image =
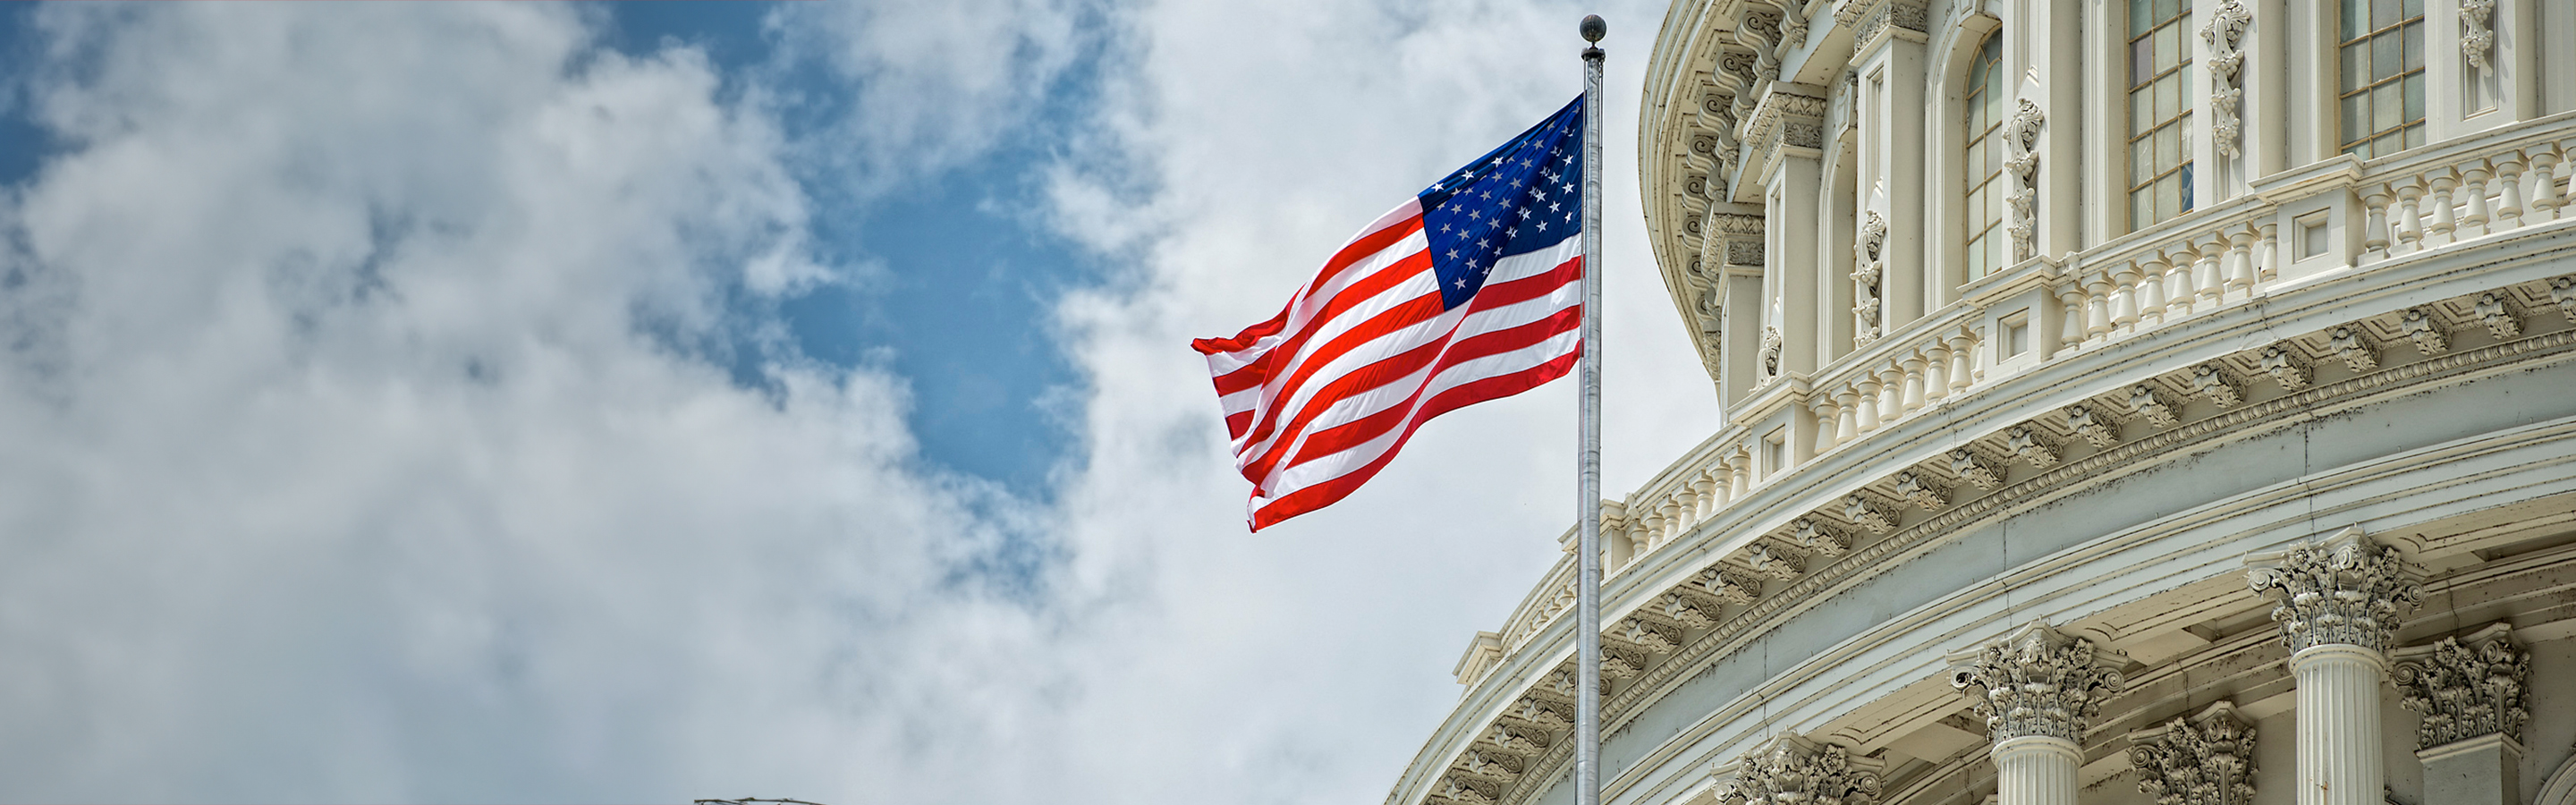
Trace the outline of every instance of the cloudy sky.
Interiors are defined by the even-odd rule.
[[[827,0],[789,3],[0,4],[0,801],[665,801],[761,795],[841,803],[1376,803],[1460,693],[1448,672],[1476,629],[1494,629],[1555,557],[1571,515],[1572,388],[1563,384],[1444,416],[1365,491],[1338,506],[1250,536],[1203,363],[1185,344],[1262,320],[1355,228],[1580,92],[1574,23],[1587,11],[1610,18],[1608,486],[1616,498],[1714,426],[1711,396],[1649,265],[1634,192],[1636,98],[1659,4],[1483,0],[1319,0],[1273,3],[1084,0]]]

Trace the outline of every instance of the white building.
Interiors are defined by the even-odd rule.
[[[1656,40],[1642,104],[1641,169],[1656,260],[1731,423],[1609,510],[1604,588],[1604,802],[1629,805],[2572,805],[2576,795],[2576,208],[2576,0],[1675,0]],[[1570,554],[1493,633],[1479,634],[1457,671],[1468,692],[1396,784],[1389,805],[1570,804],[1574,635]]]

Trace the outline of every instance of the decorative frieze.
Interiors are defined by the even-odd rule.
[[[1885,505],[1858,494],[1846,495],[1843,502],[1845,518],[1874,533],[1882,534],[1894,529],[1897,523],[1897,513]]]
[[[1480,750],[1470,749],[1460,757],[1459,761],[1453,768],[1458,772],[1468,776],[1484,778],[1507,784],[1517,779],[1525,765],[1525,761],[1516,756],[1504,753],[1491,753]]]
[[[2476,314],[2483,325],[2499,340],[2511,339],[2519,336],[2523,330],[2521,321],[2507,292],[2489,292],[2480,295],[2474,306]]]
[[[1962,447],[1950,451],[1948,455],[1951,470],[1963,480],[1981,489],[1992,489],[2000,485],[2005,477],[2002,468],[1998,463],[1973,449]]]
[[[1761,586],[1758,578],[1723,567],[1711,567],[1703,570],[1687,583],[1690,588],[1724,603],[1743,605],[1751,603],[1759,597]]]
[[[1655,615],[1692,629],[1706,628],[1714,624],[1719,614],[1717,606],[1705,603],[1696,597],[1676,592],[1667,592],[1657,597],[1649,606]]]
[[[2329,337],[2329,347],[2337,358],[2342,359],[2353,372],[2367,372],[2375,369],[2379,363],[2377,343],[2358,325],[2332,327]]]
[[[1601,676],[1605,679],[1633,679],[1642,673],[1649,662],[1645,651],[1623,646],[1603,645],[1601,651]]]
[[[1572,725],[1572,720],[1567,711],[1565,703],[1548,701],[1533,697],[1522,697],[1504,715],[1536,726],[1544,730],[1561,730]]]
[[[2108,448],[2117,443],[2119,438],[2115,427],[2089,405],[2077,404],[2066,409],[2068,427],[2074,434],[2090,443],[2097,448]]]
[[[2432,645],[2397,652],[2393,678],[2402,695],[2401,705],[2424,715],[2418,731],[2418,750],[2497,733],[2519,743],[2529,716],[2526,697],[2530,655],[2511,640],[2509,627],[2500,623],[2467,637],[2446,636]]]
[[[1790,732],[1772,739],[1733,765],[1733,777],[1717,799],[1725,805],[1875,805],[1882,786],[1876,762],[1851,756],[1848,750],[1838,744],[1814,742]]]
[[[1831,557],[1840,555],[1848,551],[1853,543],[1851,536],[1836,526],[1812,517],[1802,517],[1792,522],[1789,535],[1799,546],[1817,555]]]
[[[2098,651],[2089,640],[2066,636],[2042,623],[2032,623],[2004,640],[1963,655],[1954,655],[1953,687],[1970,697],[1973,710],[1986,721],[1990,741],[1997,743],[2020,737],[2052,737],[2080,743],[2089,718],[2095,715],[2104,699],[2123,688],[2125,679],[2113,665],[2115,658]]]
[[[2038,431],[2028,426],[2016,426],[2007,433],[2006,450],[2016,457],[2040,469],[2046,469],[2059,462],[2060,456],[2057,447]]]
[[[1613,625],[1605,637],[1640,648],[1654,654],[1670,654],[1679,644],[1682,637],[1680,629],[1674,625],[1644,618],[1628,617]]]
[[[2244,400],[2244,390],[2232,372],[2215,363],[2207,363],[2194,367],[2190,381],[2193,395],[2210,400],[2220,410],[2232,407]]]
[[[2139,789],[2158,805],[2247,805],[2255,797],[2253,748],[2257,731],[2238,717],[2232,703],[2222,701],[2190,719],[2178,717],[2162,727],[2130,734],[2129,760],[2138,773]]]
[[[1917,472],[1908,471],[1897,474],[1894,491],[1903,501],[1926,511],[1935,511],[1949,504],[1949,489]]]
[[[1756,573],[1784,581],[1793,581],[1804,573],[1803,555],[1763,542],[1757,542],[1745,550],[1744,559]]]
[[[1499,786],[1490,781],[1451,775],[1443,778],[1434,796],[1461,805],[1494,805],[1499,795]]]
[[[2260,355],[2261,367],[2287,391],[2296,391],[2311,383],[2313,375],[2304,359],[2287,346],[2277,344],[2265,348]]]
[[[2218,153],[2231,158],[2241,155],[2242,129],[2241,104],[2243,99],[2242,70],[2245,55],[2243,38],[2251,21],[2251,12],[2241,0],[2223,0],[2201,33],[2210,50],[2210,74],[2213,85],[2210,105],[2213,112],[2211,123],[2212,141]]]
[[[2576,323],[2576,276],[2552,278],[2548,286],[2553,302],[2572,325]]]
[[[2150,422],[2158,426],[2168,427],[2179,423],[2178,408],[2162,391],[2152,384],[2142,383],[2131,387],[2128,396],[2128,407],[2133,414],[2145,417]]]
[[[1489,725],[1478,737],[1478,743],[1489,752],[1497,750],[1525,757],[1535,755],[1544,750],[1548,744],[1547,736],[1540,732],[1498,723]]]
[[[2323,542],[2297,544],[2283,552],[2250,559],[2249,582],[2252,590],[2279,598],[2271,617],[2281,624],[2285,641],[2293,654],[2319,645],[2346,644],[2384,653],[2399,616],[2422,600],[2421,584],[2396,550],[2373,543],[2357,529],[2349,529]]]
[[[2449,350],[2449,343],[2438,316],[2428,309],[2419,307],[2407,310],[2401,320],[2400,329],[2422,354],[2429,356],[2441,354]]]

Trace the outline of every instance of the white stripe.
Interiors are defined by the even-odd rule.
[[[1574,352],[1579,345],[1580,331],[1577,327],[1525,348],[1474,359],[1449,367],[1427,382],[1405,421],[1375,438],[1332,455],[1316,457],[1274,471],[1261,488],[1268,491],[1261,500],[1275,500],[1305,488],[1337,479],[1361,468],[1383,456],[1408,429],[1422,406],[1444,391],[1478,380],[1526,371]],[[1421,377],[1419,372],[1407,379]]]

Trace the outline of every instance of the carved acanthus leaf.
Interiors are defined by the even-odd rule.
[[[1792,733],[1784,733],[1755,750],[1737,764],[1737,774],[1718,799],[1724,805],[1875,805],[1883,785],[1874,762],[1852,758],[1846,748],[1835,744],[1814,742]]]
[[[2491,70],[2489,59],[2493,46],[2495,35],[2490,23],[2496,0],[2460,0],[2460,18],[2463,28],[2460,41],[2461,50],[2471,65],[2481,71]]]
[[[2220,702],[2193,719],[2176,718],[2163,727],[2130,734],[2130,765],[2139,771],[2139,789],[2158,805],[2246,805],[2254,800],[2254,729],[2237,716],[2232,703]]]
[[[2191,383],[2193,394],[2209,399],[2219,408],[2225,409],[2233,406],[2244,400],[2243,388],[2232,372],[2216,364],[2203,364],[2194,368]]]
[[[1874,533],[1883,534],[1894,529],[1897,523],[1897,513],[1886,505],[1857,494],[1846,495],[1843,502],[1845,518]]]
[[[1953,687],[1970,696],[1973,710],[1986,721],[1990,740],[1997,742],[2019,737],[2042,736],[2081,742],[2088,720],[2098,711],[2103,699],[2124,687],[2124,677],[2087,640],[2065,636],[2044,624],[2034,622],[2003,641],[1958,658],[1952,677]]]
[[[1848,551],[1853,543],[1850,535],[1829,523],[1810,517],[1801,517],[1791,523],[1790,538],[1800,546],[1818,555],[1830,557],[1838,556]]]
[[[1952,450],[1948,455],[1951,471],[1966,481],[1982,489],[1992,489],[2001,484],[2004,478],[2003,470],[1998,463],[1973,449],[1963,447]]]
[[[1723,567],[1711,567],[1703,570],[1687,583],[1691,589],[1722,602],[1741,605],[1751,603],[1759,597],[1761,586],[1758,578]]]
[[[2499,340],[2511,339],[2519,336],[2523,328],[2515,307],[2507,294],[2495,292],[2481,294],[2474,306],[2482,324]]]
[[[2212,125],[2213,143],[2220,154],[2230,157],[2238,156],[2241,151],[2242,64],[2245,58],[2243,38],[2252,19],[2251,12],[2241,0],[2223,0],[2201,34],[2210,51],[2213,120]]]
[[[2117,443],[2119,438],[2117,430],[2107,418],[2100,415],[2089,405],[2080,404],[2067,407],[2066,412],[2068,426],[2075,434],[2098,448],[2108,448]]]
[[[2297,391],[2310,383],[2313,376],[2305,361],[2285,345],[2274,345],[2265,348],[2260,357],[2262,368],[2282,385],[2285,391]]]
[[[2362,328],[2355,325],[2333,327],[2329,340],[2329,348],[2355,372],[2367,372],[2377,368],[2379,361],[2377,344]]]
[[[2177,408],[2161,389],[2152,384],[2143,383],[2132,386],[2129,391],[2127,405],[2133,414],[2145,417],[2150,422],[2159,426],[2170,426],[2179,423]]]
[[[2032,427],[2018,426],[2008,433],[2006,448],[2008,452],[2040,469],[2047,469],[2059,461],[2059,454],[2056,446]]]
[[[2422,601],[2421,585],[2395,549],[2374,544],[2356,529],[2348,529],[2325,542],[2297,544],[2284,552],[2255,558],[2247,576],[2252,589],[2279,599],[2271,617],[2282,625],[2284,637],[2292,653],[2317,645],[2348,644],[2384,652],[2399,616]]]
[[[2437,316],[2427,308],[2416,308],[2407,310],[2401,321],[2401,330],[2423,355],[2437,355],[2449,350],[2449,342]]]
[[[1745,550],[1744,561],[1757,573],[1784,581],[1796,580],[1805,570],[1804,557],[1787,549],[1764,542],[1757,541]]]
[[[1895,491],[1900,498],[1910,504],[1927,511],[1934,511],[1948,505],[1948,488],[1917,472],[1907,471],[1896,476]]]
[[[2470,636],[2466,641],[2449,635],[2429,647],[2398,652],[2401,659],[2413,654],[2417,658],[2396,663],[2392,677],[2402,694],[2403,707],[2425,714],[2418,731],[2418,750],[2497,733],[2519,742],[2529,717],[2526,697],[2530,655],[2513,643],[2507,626],[2498,624]]]
[[[2569,276],[2550,279],[2549,290],[2554,304],[2572,324],[2576,324],[2576,276]]]

